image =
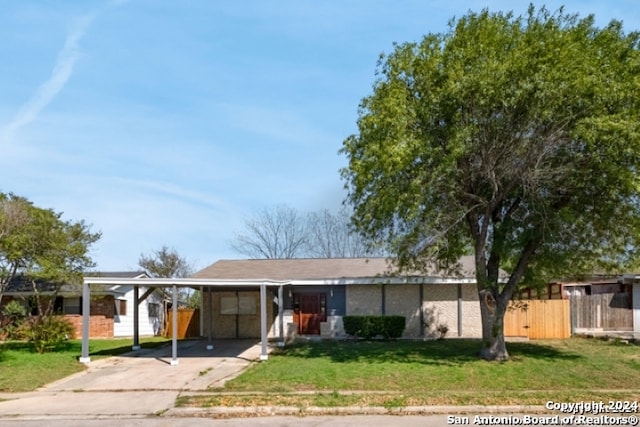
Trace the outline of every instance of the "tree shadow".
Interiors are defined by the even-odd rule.
[[[449,339],[445,340],[421,341],[358,341],[318,342],[298,343],[281,350],[287,357],[310,358],[327,358],[338,363],[358,362],[377,363],[413,363],[433,365],[457,365],[478,361],[482,341],[471,339]],[[523,358],[576,360],[582,358],[580,354],[567,350],[562,350],[546,344],[530,343],[507,343],[507,349],[515,362]]]

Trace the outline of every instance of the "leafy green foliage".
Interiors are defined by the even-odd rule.
[[[373,240],[386,240],[400,267],[424,269],[431,261],[452,270],[461,254],[475,253],[477,284],[482,294],[484,342],[504,341],[501,322],[508,302],[518,286],[581,273],[622,268],[637,256],[640,222],[640,76],[639,33],[623,33],[621,22],[613,21],[603,29],[594,27],[594,18],[531,9],[524,18],[503,13],[471,12],[452,24],[447,34],[427,34],[420,43],[397,44],[392,54],[381,56],[373,93],[361,101],[357,133],[345,139],[342,150],[349,162],[342,172],[354,210],[353,222],[359,230]],[[501,269],[510,272],[502,281]]]
[[[24,335],[33,346],[36,351],[41,354],[48,351],[52,351],[56,349],[63,343],[72,337],[75,331],[73,325],[62,316],[49,316],[47,317],[38,317],[30,319],[24,324],[22,329]]]
[[[377,336],[381,336],[386,339],[395,339],[401,337],[406,325],[406,321],[404,316],[344,316],[343,321],[344,329],[347,334],[369,340]]]
[[[15,300],[12,300],[2,308],[2,319],[0,333],[0,337],[4,337],[6,339],[14,340],[23,338],[21,332],[21,327],[27,315],[27,310],[21,303]]]
[[[25,198],[11,194],[0,193],[0,299],[11,280],[17,275],[22,274],[35,281],[72,284],[80,281],[84,271],[94,265],[89,255],[89,247],[100,238],[100,233],[91,233],[89,226],[82,221],[76,222],[63,220],[61,213],[37,207]]]

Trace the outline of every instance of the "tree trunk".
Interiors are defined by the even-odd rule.
[[[504,332],[504,316],[506,309],[506,304],[509,302],[496,301],[489,290],[479,290],[479,294],[482,324],[482,347],[480,351],[480,357],[486,360],[493,361],[504,361],[509,359],[509,355],[506,348]]]

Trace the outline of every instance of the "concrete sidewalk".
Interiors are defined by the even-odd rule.
[[[226,382],[238,375],[246,368],[259,359],[261,348],[256,341],[240,340],[214,341],[214,350],[206,350],[206,341],[179,341],[177,366],[171,366],[171,346],[150,350],[144,349],[124,355],[93,361],[89,365],[87,370],[70,376],[30,393],[10,393],[0,394],[0,399],[9,399],[0,403],[0,419],[35,419],[57,417],[77,418],[138,417],[160,414],[173,409],[176,398],[183,392],[205,391],[210,388],[222,387]]]

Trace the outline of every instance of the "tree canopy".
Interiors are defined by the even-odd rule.
[[[83,272],[94,265],[89,253],[90,248],[100,237],[100,233],[92,233],[89,226],[83,221],[66,221],[62,219],[62,214],[49,209],[37,207],[26,198],[10,194],[0,193],[0,299],[11,280],[17,275],[21,274],[34,281],[41,280],[56,284],[72,284],[81,282]]]
[[[357,228],[372,239],[387,241],[400,267],[420,268],[434,260],[443,266],[453,266],[463,253],[474,253],[483,325],[483,358],[504,360],[509,357],[504,344],[503,319],[507,305],[519,285],[582,272],[619,267],[636,255],[640,226],[638,169],[640,165],[640,62],[637,32],[625,33],[620,22],[613,21],[603,28],[596,27],[593,15],[583,18],[560,11],[531,8],[525,16],[515,17],[511,13],[471,12],[451,24],[448,33],[427,35],[418,43],[395,44],[393,52],[380,58],[372,94],[363,99],[359,108],[358,133],[345,139],[342,150],[349,162],[342,172],[354,210],[353,221]],[[501,268],[509,272],[507,279],[500,279]]]

